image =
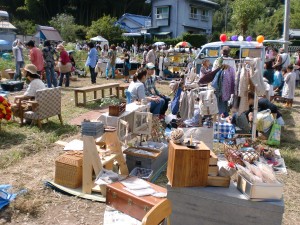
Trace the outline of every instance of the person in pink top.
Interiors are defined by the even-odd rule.
[[[71,61],[70,60],[69,55],[65,49],[63,45],[64,44],[59,44],[56,49],[57,49],[60,54],[59,59],[59,69],[60,73],[59,84],[58,86],[62,86],[63,82],[64,76],[66,77],[65,86],[65,87],[69,87],[70,81],[70,74],[72,67]]]
[[[39,48],[35,47],[35,45],[34,41],[30,40],[30,41],[26,43],[26,47],[30,50],[29,58],[32,64],[34,64],[37,68],[38,74],[41,74],[41,70],[42,72],[44,68],[44,61],[42,52]]]

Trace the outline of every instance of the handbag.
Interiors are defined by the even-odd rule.
[[[281,128],[281,126],[275,121],[273,125],[272,126],[271,132],[268,138],[267,143],[269,145],[279,146],[280,144]]]
[[[218,71],[220,71],[221,67],[218,68],[212,71],[205,74],[203,75],[205,76],[200,77],[199,82],[199,84],[207,84],[213,81]]]
[[[199,105],[200,111],[200,115],[213,115],[218,113],[218,110],[217,99],[212,89],[207,91],[201,91],[200,94],[200,100]]]
[[[69,62],[64,65],[60,62],[58,64],[60,74],[61,73],[66,73],[71,72],[72,66],[71,62]]]

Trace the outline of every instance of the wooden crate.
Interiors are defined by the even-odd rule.
[[[230,183],[230,177],[226,177],[214,176],[208,176],[207,185],[207,186],[222,187],[229,187]]]
[[[169,146],[168,166],[167,171],[167,176],[172,187],[177,187],[206,186],[207,184],[208,171],[210,156],[210,150],[202,141],[198,145],[196,149],[192,149],[187,147],[183,145],[177,145],[170,141]]]
[[[71,188],[77,188],[81,186],[82,184],[82,172],[83,158],[83,154],[82,152],[74,151],[69,151],[61,155],[56,159],[55,164],[55,175],[54,182],[60,185]]]
[[[213,151],[210,150],[210,156],[209,165],[212,166],[216,166],[218,161],[218,158]]]
[[[139,220],[142,220],[143,218],[150,209],[165,199],[166,198],[160,198],[149,195],[140,197],[136,196],[129,192],[124,189],[125,186],[119,182],[115,182],[107,185],[106,200],[106,204],[130,216]],[[157,185],[148,182],[151,187],[157,192],[161,192],[166,193],[166,189]]]
[[[219,169],[217,165],[215,166],[210,166],[209,164],[208,175],[211,176],[217,176],[218,175],[218,171]]]

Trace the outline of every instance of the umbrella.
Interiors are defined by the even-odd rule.
[[[188,42],[184,41],[182,42],[178,42],[180,43],[176,44],[175,48],[179,48],[180,46],[186,48],[192,47],[192,45]]]
[[[8,45],[9,43],[9,41],[3,40],[0,39],[0,45]]]
[[[156,42],[152,45],[160,46],[167,45],[163,42]]]

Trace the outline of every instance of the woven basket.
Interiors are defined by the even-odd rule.
[[[82,152],[74,151],[69,151],[62,155],[57,158],[55,162],[55,177],[54,182],[60,185],[71,188],[77,188],[81,186],[82,184],[82,170],[83,156]]]
[[[109,106],[109,116],[118,116],[124,112],[126,108],[126,103],[121,103],[121,104],[116,106],[116,105]]]
[[[250,139],[246,141],[249,143],[249,146],[246,146],[252,148],[255,150],[241,150],[242,146],[243,145],[229,144],[225,142],[224,143],[224,154],[227,160],[236,164],[240,164],[240,165],[244,166],[243,160],[244,161],[248,161],[246,162],[252,163],[257,160],[259,159],[260,155],[260,149],[259,149],[257,144]]]

